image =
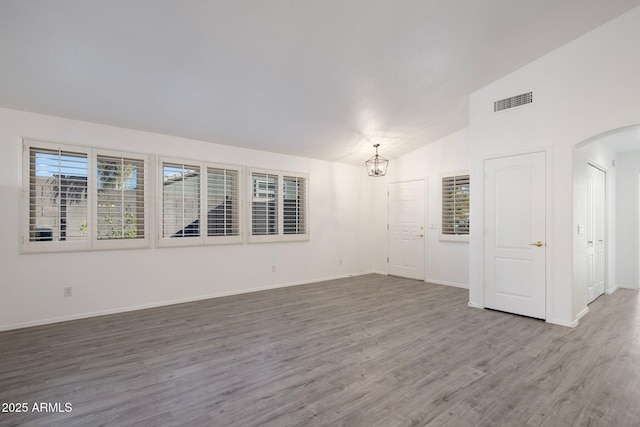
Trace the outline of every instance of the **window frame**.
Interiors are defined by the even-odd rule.
[[[94,184],[91,189],[93,194],[93,207],[95,211],[94,218],[94,225],[91,229],[92,239],[94,249],[127,249],[150,248],[150,232],[151,216],[149,198],[149,156],[145,154],[133,153],[116,150],[94,149],[93,157],[94,167],[92,174],[94,178]],[[96,176],[99,156],[121,158],[143,162],[143,200],[142,204],[144,221],[143,226],[144,238],[138,238],[98,239],[98,211],[97,207],[98,199],[98,184]]]
[[[443,208],[445,201],[444,182],[442,181],[446,178],[454,178],[454,180],[459,177],[468,177],[469,183],[469,202],[471,197],[470,180],[470,174],[468,170],[464,171],[459,171],[440,174],[440,182],[439,180],[440,188],[440,234],[439,239],[440,241],[459,242],[469,242],[469,233],[461,234],[444,234],[444,225]]]
[[[158,156],[157,213],[157,245],[162,248],[237,244],[244,243],[243,222],[243,181],[244,172],[242,166],[227,164],[207,162],[166,156]],[[163,236],[164,230],[164,199],[163,188],[165,164],[179,164],[198,167],[200,172],[199,181],[200,188],[199,201],[199,224],[208,224],[208,181],[207,177],[209,169],[221,169],[237,172],[237,205],[238,235],[226,236],[208,236],[207,226],[200,226],[199,235],[191,237],[172,238]]]
[[[26,254],[31,253],[41,253],[123,249],[146,248],[150,247],[149,210],[148,196],[149,192],[148,175],[148,155],[144,154],[112,150],[108,150],[92,147],[51,142],[25,138],[22,140],[23,150],[22,192],[21,233],[21,252]],[[31,217],[30,219],[31,204],[30,193],[31,163],[30,154],[32,149],[36,149],[55,151],[64,151],[87,155],[87,189],[86,193],[87,209],[86,225],[87,229],[87,236],[86,240],[62,241],[29,241]],[[115,157],[122,157],[142,161],[144,165],[143,177],[144,175],[143,192],[145,201],[143,207],[145,220],[143,225],[144,238],[138,239],[129,239],[123,238],[97,240],[97,233],[97,186],[97,158],[100,154]]]
[[[310,240],[310,218],[309,187],[310,189],[309,175],[305,173],[284,171],[252,167],[249,167],[247,171],[247,185],[246,189],[247,193],[247,239],[248,243],[264,243],[285,242],[306,241]],[[277,189],[277,233],[265,235],[253,235],[253,174],[264,174],[277,176],[278,180]],[[303,204],[304,209],[305,233],[285,234],[284,219],[284,177],[304,179],[305,183],[305,199]]]

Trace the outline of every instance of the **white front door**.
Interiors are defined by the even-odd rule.
[[[588,302],[591,302],[604,293],[605,261],[605,236],[606,176],[605,172],[591,165],[588,165],[587,186],[587,257],[587,272]]]
[[[545,152],[539,152],[487,160],[484,163],[484,299],[485,307],[542,319],[546,317],[545,301],[546,289],[546,246],[545,239],[546,193]]]
[[[424,180],[413,181],[389,184],[389,248],[388,273],[391,275],[424,280],[425,251],[424,238],[425,234],[424,223],[425,219],[424,192]]]

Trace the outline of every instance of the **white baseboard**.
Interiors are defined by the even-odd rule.
[[[622,284],[619,283],[616,285],[616,289],[620,288],[625,289],[627,289],[638,290],[638,287],[632,285]]]
[[[578,319],[577,319],[573,321],[566,321],[554,319],[547,319],[546,322],[549,323],[561,326],[573,328],[577,327],[579,323]]]
[[[577,314],[576,319],[578,321],[583,317],[589,312],[589,310],[588,306],[581,311]]]
[[[469,301],[468,304],[469,307],[477,308],[482,309],[485,307],[480,304]]]
[[[606,294],[609,295],[613,294],[618,288],[618,286],[614,286],[613,288],[606,290],[605,291]]]
[[[363,272],[306,280],[246,289],[235,291],[230,291],[191,297],[177,299],[126,307],[78,314],[45,319],[27,322],[4,325],[0,325],[0,331],[4,331],[44,325],[82,319],[146,309],[172,305],[241,294],[301,285],[359,276],[377,273],[373,271]]]
[[[451,282],[449,282],[430,279],[428,279],[424,280],[429,283],[454,287],[466,289],[469,289],[469,285]]]

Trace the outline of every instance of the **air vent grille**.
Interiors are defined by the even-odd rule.
[[[532,103],[533,101],[533,92],[529,92],[514,96],[500,100],[494,102],[494,112],[502,111],[508,109]]]

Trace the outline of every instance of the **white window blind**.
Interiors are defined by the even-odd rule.
[[[195,165],[171,163],[162,163],[162,238],[191,238],[200,236],[201,204],[200,197],[201,185],[200,181],[201,171],[200,166]]]
[[[270,242],[300,240],[305,240],[309,239],[308,224],[308,179],[306,175],[254,169],[250,171],[250,204],[249,215],[251,219],[249,242]]]
[[[442,179],[442,235],[469,235],[469,210],[470,182],[469,175],[457,175],[455,176],[444,176]]]
[[[158,242],[159,246],[186,246],[214,244],[242,243],[240,207],[241,187],[241,168],[235,166],[166,158],[160,158],[160,166],[162,183],[160,221],[161,236]]]
[[[207,170],[207,236],[240,236],[239,205],[239,171],[231,169],[208,167]]]
[[[277,235],[279,230],[278,223],[278,201],[279,187],[278,189],[279,178],[277,174],[263,173],[252,173],[251,177],[252,185],[252,201],[251,205],[252,231],[252,235]]]
[[[148,158],[143,154],[123,153],[102,149],[55,144],[41,141],[24,140],[24,189],[23,208],[25,213],[23,231],[23,252],[46,252],[78,250],[133,248],[145,247],[149,244],[146,220],[147,209],[145,167]]]
[[[77,152],[68,150],[43,148],[30,146],[28,150],[28,171],[29,175],[28,204],[28,242],[39,242],[87,241],[89,237],[87,233],[88,215],[88,156],[86,152]]]
[[[97,240],[122,239],[145,239],[145,177],[143,160],[102,155],[98,155],[96,164],[97,174],[97,222]]]
[[[283,227],[284,234],[306,234],[306,178],[294,176],[283,176],[284,187],[283,196]]]

